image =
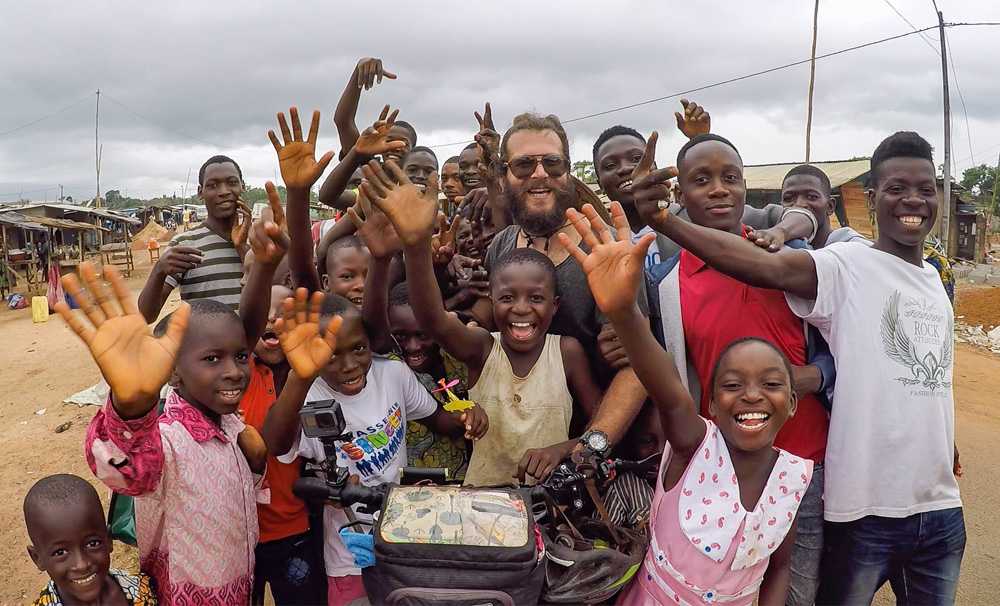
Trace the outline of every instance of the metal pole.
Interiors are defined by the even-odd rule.
[[[951,142],[950,107],[947,56],[943,15],[941,11],[937,11],[939,23],[939,31],[941,50],[943,89],[944,126],[944,152],[943,183],[944,199],[942,203],[942,209],[940,226],[941,232],[941,238],[946,256],[951,256],[951,235],[950,231],[951,223]]]
[[[811,155],[811,132],[813,109],[813,99],[815,76],[815,67],[816,51],[818,28],[818,16],[819,0],[815,0],[814,11],[813,33],[811,53],[810,72],[810,77],[808,90],[807,113],[806,138],[805,143],[805,162],[809,163]]]
[[[96,194],[94,208],[101,208],[100,195],[100,160],[101,152],[99,144],[99,107],[100,91],[99,88],[96,92],[96,98],[95,131],[95,152],[96,174],[97,191]]]

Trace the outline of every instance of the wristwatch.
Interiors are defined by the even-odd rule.
[[[605,457],[610,449],[610,444],[607,434],[599,430],[587,430],[580,439],[580,442],[593,452],[601,457]]]

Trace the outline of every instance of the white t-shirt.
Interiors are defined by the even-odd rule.
[[[347,443],[338,443],[337,454],[340,466],[347,467],[352,475],[359,475],[362,484],[370,486],[399,481],[401,469],[406,465],[406,450],[405,435],[407,422],[428,417],[437,410],[437,403],[403,362],[374,358],[368,373],[366,386],[359,394],[351,396],[334,391],[322,378],[317,378],[307,393],[306,402],[334,399],[339,402],[345,418],[347,431],[354,433],[354,439]],[[342,510],[327,505],[324,509],[324,557],[327,576],[341,576],[362,574],[338,535],[339,529],[350,521]],[[279,457],[279,461],[290,462],[297,456],[320,462],[325,458],[322,443],[317,439],[301,435],[288,453]],[[356,513],[357,519],[371,520],[370,516]]]
[[[953,310],[934,267],[924,262],[920,268],[862,243],[843,242],[812,252],[817,274],[817,300],[810,301],[786,294],[791,310],[818,328],[834,355],[837,374],[825,461],[825,519],[834,522],[848,522],[870,515],[896,518],[961,506],[959,488],[953,473],[954,422],[953,373]]]
[[[655,265],[659,264],[662,260],[657,241],[655,239],[648,248],[645,260],[645,269],[649,269]],[[641,238],[647,234],[653,234],[657,233],[648,225],[646,225],[637,232],[630,232],[632,244],[636,244]]]

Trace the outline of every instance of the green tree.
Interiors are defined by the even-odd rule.
[[[572,167],[572,171],[575,176],[585,183],[590,184],[596,184],[597,182],[596,174],[593,163],[592,161],[578,161],[573,163]]]
[[[997,168],[992,166],[981,164],[964,170],[960,184],[971,193],[976,204],[981,208],[989,210],[994,214],[999,214],[1000,209],[995,207],[993,193],[997,178]]]

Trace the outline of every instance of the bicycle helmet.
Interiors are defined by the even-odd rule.
[[[648,547],[648,539],[644,533],[616,526],[615,531],[621,540],[616,544],[607,525],[598,520],[589,519],[576,526],[583,538],[578,537],[563,525],[542,534],[546,551],[545,573],[546,581],[542,601],[558,604],[597,604],[608,600],[627,584],[640,567]]]

